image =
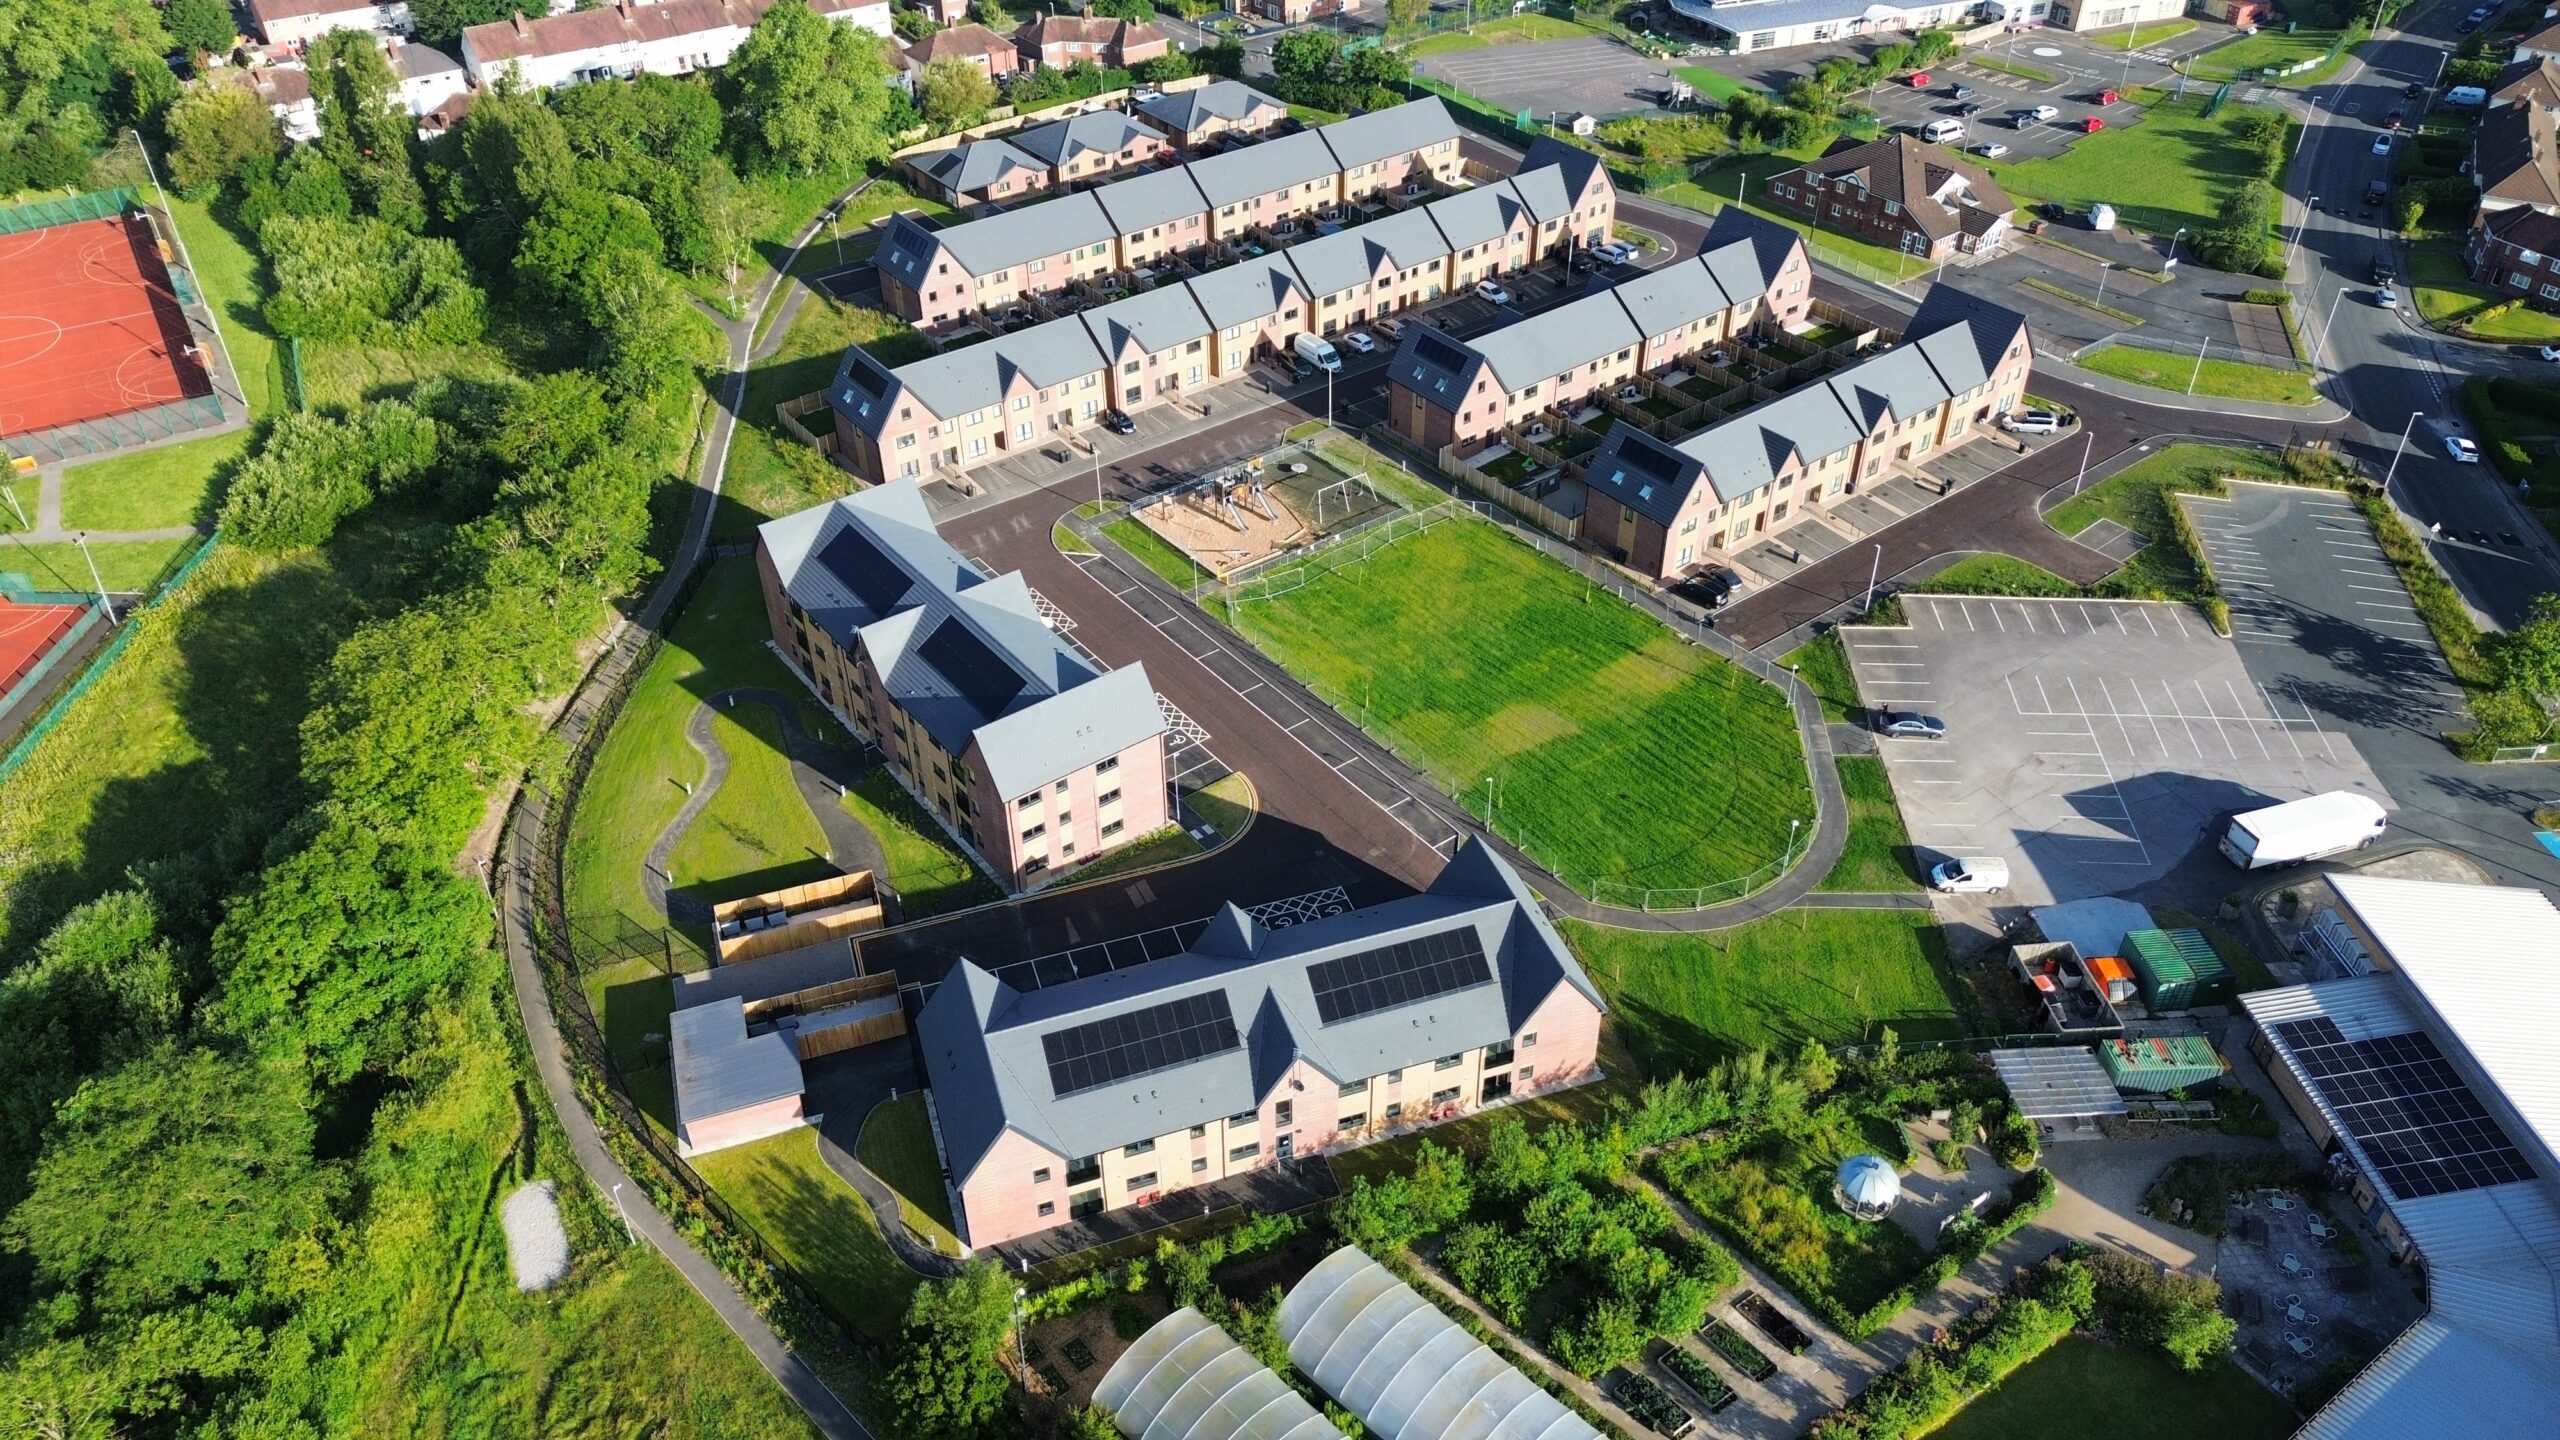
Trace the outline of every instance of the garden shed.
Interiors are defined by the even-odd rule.
[[[2227,1004],[2233,989],[2232,970],[2206,937],[2196,929],[2144,929],[2127,932],[2123,954],[2136,971],[2146,1004],[2154,1014],[2181,1012],[2199,1005]]]
[[[1094,1402],[1112,1413],[1119,1430],[1133,1440],[1342,1440],[1341,1434],[1303,1396],[1196,1309],[1185,1306],[1153,1325],[1116,1360],[1095,1388]]]
[[[2114,1086],[2121,1091],[2154,1097],[2180,1091],[2195,1097],[2217,1088],[2225,1071],[2221,1060],[2206,1038],[2196,1035],[2112,1039],[2098,1046],[2098,1058]]]

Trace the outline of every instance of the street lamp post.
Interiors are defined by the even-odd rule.
[[[636,1244],[636,1233],[633,1229],[621,1197],[623,1182],[616,1182],[612,1188],[611,1195],[617,1212],[626,1228],[626,1236],[629,1243]]]
[[[2401,458],[2405,452],[2410,434],[2414,427],[2414,422],[2424,412],[2412,411],[2406,421],[2391,463],[2387,470],[2382,486],[2384,498],[2388,501],[2390,497],[2390,486]]]
[[[2075,479],[2073,494],[2078,495],[2083,487],[2094,444],[2094,430],[2084,431],[2084,455]]]
[[[2174,269],[2178,262],[2178,246],[2185,232],[2185,227],[2179,227],[2173,235],[2173,240],[2163,267],[2164,269]]]
[[[2333,324],[2335,311],[2346,292],[2346,286],[2342,285],[2333,298],[2332,305],[2323,320],[2318,341],[2314,348],[2313,358],[2315,366],[2315,370],[2324,357],[2327,344]]]
[[[85,531],[74,533],[73,538],[89,568],[95,588],[110,625],[116,624],[118,619],[111,597],[104,584],[93,555],[87,544]]]
[[[1875,591],[1880,578],[1881,543],[1874,545],[1874,552],[1871,564],[1871,575],[1865,601],[1861,608],[1862,614],[1872,610]]]
[[[2317,213],[2319,198],[2316,194],[2308,198],[2305,214],[2297,224],[2296,233],[2287,252],[2287,262],[2288,266],[2303,237],[2311,215]]]
[[[2210,344],[2209,336],[2200,344],[2198,359],[2191,375],[2190,383],[2185,392],[2191,396],[2200,380],[2201,368]]]
[[[2098,301],[2102,303],[2108,280],[2114,267],[2112,262],[2101,261],[2101,277],[2097,295]]]

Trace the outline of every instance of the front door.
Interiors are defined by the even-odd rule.
[[[1275,1154],[1279,1161],[1286,1162],[1293,1158],[1294,1134],[1283,1134],[1278,1140]]]

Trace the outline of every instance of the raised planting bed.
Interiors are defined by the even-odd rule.
[[[1719,1413],[1738,1399],[1738,1392],[1704,1359],[1683,1348],[1673,1346],[1666,1349],[1660,1360],[1665,1369],[1699,1398],[1710,1415]]]
[[[1813,1339],[1767,1299],[1755,1291],[1744,1291],[1734,1302],[1734,1308],[1767,1338],[1792,1355],[1803,1355],[1810,1347]]]
[[[1711,1320],[1699,1332],[1702,1339],[1746,1378],[1758,1382],[1765,1381],[1777,1372],[1777,1365],[1745,1337],[1720,1319]]]
[[[1694,1424],[1692,1417],[1663,1387],[1642,1373],[1630,1371],[1622,1375],[1613,1387],[1620,1405],[1633,1417],[1649,1429],[1661,1435],[1673,1437],[1685,1434]]]

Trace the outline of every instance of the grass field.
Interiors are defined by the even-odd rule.
[[[1816,695],[1826,720],[1836,723],[1845,722],[1861,704],[1843,644],[1836,631],[1806,643],[1784,657],[1784,663],[1797,668],[1801,679]]]
[[[108,531],[137,530],[210,523],[215,477],[246,450],[251,432],[245,429],[74,466],[65,469],[62,523],[66,529]]]
[[[2073,1334],[2027,1364],[1932,1433],[1936,1440],[2040,1440],[2060,1434],[2079,1440],[2149,1440],[2160,1435],[2207,1434],[2219,1440],[2280,1440],[2299,1424],[2289,1405],[2225,1361],[2190,1376],[2150,1350],[2110,1344]]]
[[[1581,25],[1544,14],[1524,14],[1488,21],[1474,27],[1472,31],[1455,30],[1432,34],[1399,47],[1399,54],[1416,61],[1434,55],[1498,45],[1588,37],[1596,32]]]
[[[2199,27],[2195,21],[2181,19],[2134,27],[2128,32],[2099,32],[2088,37],[2094,42],[2104,44],[2111,48],[2122,47],[2135,52],[2189,34]]]
[[[714,796],[688,827],[669,856],[671,884],[710,905],[825,878],[838,873],[826,857],[826,838],[796,784],[779,720],[768,706],[752,704],[717,711],[712,735],[728,756],[730,770]]]
[[[707,763],[685,739],[684,729],[697,704],[731,686],[755,684],[797,694],[798,684],[764,644],[769,632],[753,560],[732,558],[715,561],[620,712],[614,728],[600,748],[570,824],[563,881],[570,916],[584,924],[606,923],[611,917],[648,928],[661,924],[641,891],[641,860],[687,799],[680,786],[700,783]],[[758,706],[738,716],[766,714]]]
[[[819,1157],[816,1130],[806,1127],[694,1158],[690,1163],[703,1180],[752,1224],[764,1240],[859,1333],[877,1341],[895,1332],[918,1278],[889,1247],[868,1204]]]
[[[2168,539],[2172,533],[2168,494],[2210,491],[2221,476],[2282,478],[2281,458],[2273,453],[2237,447],[2182,444],[2167,448],[2140,461],[2049,511],[2046,521],[2062,534],[2076,536],[2101,519],[2109,519],[2153,540]]]
[[[866,1119],[857,1141],[857,1158],[897,1194],[905,1224],[948,1253],[958,1253],[953,1218],[923,1094],[916,1091],[878,1105]]]
[[[750,368],[732,437],[712,543],[747,542],[757,524],[843,494],[850,488],[850,479],[781,428],[774,406],[825,388],[848,346],[863,345],[886,364],[899,365],[925,356],[925,342],[901,319],[882,311],[844,304],[815,293],[803,305],[771,357]],[[804,420],[815,432],[832,423],[823,411]]]
[[[879,840],[904,921],[911,921],[1001,899],[1001,890],[948,841],[941,829],[884,768],[874,766],[843,795],[843,806]]]
[[[88,592],[94,587],[89,562],[95,560],[98,583],[115,592],[139,592],[160,576],[178,554],[201,542],[200,537],[142,541],[90,541],[86,559],[77,543],[67,542],[28,543],[12,538],[0,542],[0,570],[26,573],[40,589]]]
[[[1730,99],[1739,94],[1757,92],[1758,88],[1735,78],[1705,67],[1679,67],[1674,73],[1692,86],[1699,96],[1719,103]]]
[[[1790,1051],[1808,1034],[1830,1045],[1872,1040],[1887,1025],[1904,1041],[1955,1038],[1967,1033],[1938,930],[1926,911],[1798,909],[1728,930],[1698,935],[1622,931],[1566,920],[1562,931],[1612,1004],[1614,1026],[1651,1074],[1700,1071],[1719,1058],[1757,1046]]]
[[[1105,523],[1102,533],[1131,557],[1178,589],[1186,591],[1215,577],[1179,548],[1134,517],[1125,517]]]
[[[2058,83],[2059,77],[2049,70],[2016,59],[2008,55],[1988,53],[1980,53],[1964,57],[1966,62],[2037,85],[2048,86]]]
[[[1815,889],[1826,892],[1898,892],[1919,890],[1911,844],[1882,761],[1874,756],[1839,756],[1835,761],[1848,803],[1850,827],[1843,855]]]
[[[2210,224],[2228,189],[2256,175],[2255,157],[2235,140],[2232,132],[2242,108],[2233,104],[2211,120],[2202,115],[2211,93],[2199,90],[2183,98],[2169,98],[2159,91],[2135,91],[2131,97],[2145,104],[2141,120],[2075,139],[2061,155],[2018,161],[1978,161],[2016,198],[2059,202],[2079,209],[2099,200],[2115,205],[2126,225],[2165,235],[2182,226],[2196,233]]]
[[[172,198],[169,206],[201,287],[218,318],[221,335],[254,416],[271,416],[284,408],[285,390],[279,347],[262,314],[264,290],[260,272],[262,263],[243,240],[215,219],[205,204]]]
[[[2301,29],[2288,34],[2271,25],[2257,33],[2202,52],[2189,61],[2188,71],[2199,78],[2226,79],[2272,67],[2280,68],[2326,56],[2341,34],[2334,30]],[[2325,79],[2326,70],[2316,69],[2274,83],[2296,86]]]
[[[1915,593],[1928,593],[2052,597],[2067,597],[2083,594],[2080,587],[2031,563],[2000,554],[1985,553],[1968,556],[1912,588]]]
[[[2159,389],[2182,393],[2205,395],[2307,407],[2318,400],[2309,372],[2281,370],[2251,363],[2204,357],[2199,367],[2197,358],[2121,345],[2112,345],[2082,357],[2076,363],[2083,369]]]
[[[1791,821],[1811,818],[1809,786],[1791,714],[1781,692],[1674,635],[1490,523],[1461,517],[1273,597],[1239,601],[1236,622],[1256,643],[1405,755],[1575,887],[1604,899],[1633,900],[1632,886],[1672,889],[1721,883],[1767,868],[1788,847]]]
[[[1738,199],[1749,212],[1785,225],[1805,235],[1815,257],[1900,276],[1913,270],[1913,258],[1901,252],[1815,227],[1801,217],[1780,213],[1762,203],[1766,178],[1819,156],[1824,145],[1733,158],[1699,174],[1697,178],[1650,192],[1647,197],[1714,215]]]

